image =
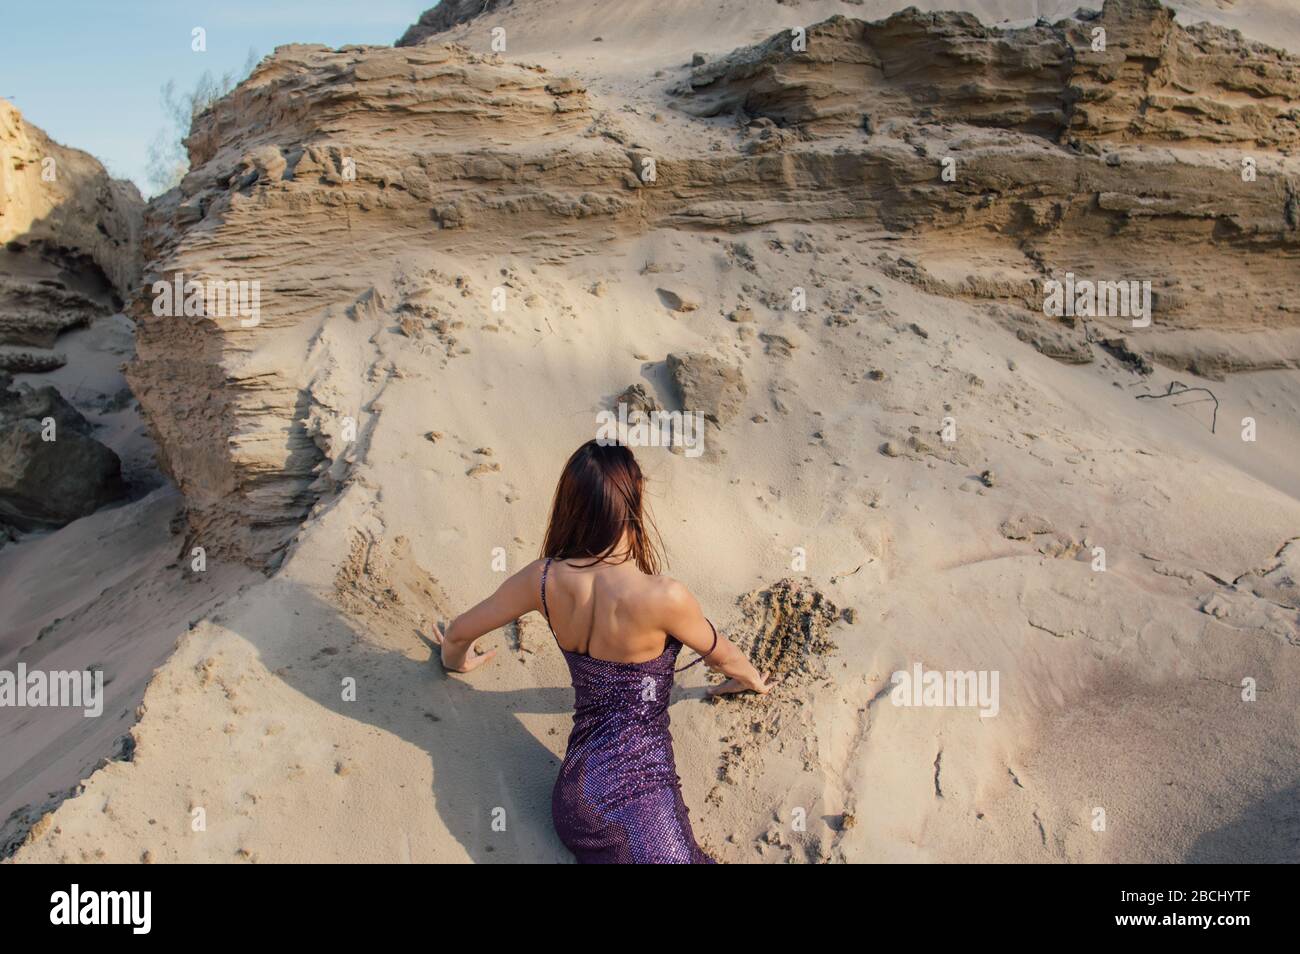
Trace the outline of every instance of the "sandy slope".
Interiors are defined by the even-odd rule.
[[[69,363],[55,372],[18,376],[35,386],[53,385],[96,425],[96,437],[120,455],[130,497],[58,530],[30,534],[0,551],[0,669],[13,672],[20,660],[30,669],[62,671],[102,669],[106,676],[102,717],[87,719],[80,709],[28,709],[5,721],[0,736],[4,757],[0,773],[0,849],[8,851],[18,843],[37,819],[107,759],[131,753],[130,729],[154,669],[168,658],[182,632],[255,575],[239,567],[219,568],[209,576],[185,575],[176,524],[182,502],[179,493],[156,470],[153,445],[119,368],[132,349],[130,322],[121,314],[104,317],[59,339]]]
[[[885,309],[919,324],[928,339],[883,316],[839,329],[812,316],[766,315],[756,326],[798,344],[791,358],[762,355],[762,345],[722,317],[748,273],[728,266],[710,237],[659,233],[568,269],[538,269],[520,282],[543,303],[514,313],[441,368],[392,327],[373,328],[374,358],[396,371],[375,394],[384,408],[347,490],[309,523],[284,569],[188,636],[148,690],[132,763],[113,763],[53,816],[52,830],[18,857],[183,860],[544,860],[564,857],[549,828],[548,792],[567,726],[563,665],[537,620],[487,641],[511,651],[471,679],[449,678],[428,662],[427,626],[493,586],[492,548],[505,547],[513,568],[535,553],[550,486],[564,451],[586,437],[604,400],[643,375],[636,352],[653,356],[714,341],[722,353],[753,351],[744,425],[715,439],[715,463],[644,449],[674,574],[691,582],[715,617],[731,623],[735,595],[789,572],[790,547],[807,548],[809,576],[857,621],[835,626],[827,679],[791,686],[770,701],[703,702],[699,673],[688,677],[672,710],[681,774],[703,840],[726,860],[1161,860],[1289,857],[1291,829],[1270,827],[1295,778],[1296,615],[1216,583],[1268,565],[1300,524],[1294,468],[1296,381],[1289,373],[1258,374],[1212,385],[1223,403],[1219,435],[1209,436],[1204,408],[1134,401],[1147,385],[1116,364],[1064,370],[966,307],[926,296],[870,270],[875,248],[846,232],[781,229],[743,236],[763,273],[817,274],[825,292],[874,285]],[[919,661],[928,668],[1001,670],[1001,713],[897,708],[879,695],[890,673]],[[1084,558],[1053,558],[998,533],[1000,521],[1028,509],[1108,554],[1105,574]],[[959,425],[958,460],[886,458],[878,447],[915,425],[931,436],[947,402]],[[704,298],[700,311],[682,317],[652,304],[663,275],[636,275],[644,260],[680,265],[670,285]],[[1227,422],[1253,412],[1270,439],[1244,446]],[[490,447],[501,472],[467,477],[479,447]],[[1235,613],[1220,621],[1200,609],[1213,594],[1227,594]],[[1261,679],[1259,702],[1241,703],[1237,686],[1250,673]],[[788,829],[794,807],[813,818],[805,835]],[[471,281],[486,280],[491,261],[461,265]],[[1273,633],[1247,623],[1250,613],[1281,618]],[[489,811],[506,808],[508,831],[491,832]],[[1093,808],[1107,809],[1109,831],[1090,831]],[[341,700],[341,679],[357,679],[357,702]],[[190,831],[193,808],[206,808],[207,831]],[[447,596],[419,591],[433,569]],[[597,276],[610,284],[600,300],[584,289]],[[991,489],[973,479],[987,467],[998,475]],[[858,824],[836,832],[842,811]]]

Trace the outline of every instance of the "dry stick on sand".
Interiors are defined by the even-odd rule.
[[[1220,402],[1210,389],[1203,387],[1190,387],[1176,380],[1170,382],[1165,393],[1161,394],[1148,393],[1134,396],[1138,399],[1161,399],[1197,391],[1202,391],[1208,394],[1214,403],[1211,432],[1214,433],[1217,425],[1217,414]],[[1175,387],[1182,388],[1175,392]]]

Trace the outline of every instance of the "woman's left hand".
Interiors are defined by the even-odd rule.
[[[720,684],[710,686],[706,691],[710,697],[751,691],[763,696],[771,691],[772,686],[768,681],[768,674],[762,674],[757,676],[757,681],[732,677]]]

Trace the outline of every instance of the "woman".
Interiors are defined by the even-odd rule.
[[[685,586],[658,573],[659,555],[649,536],[654,526],[643,509],[644,476],[629,448],[588,441],[571,456],[560,477],[543,546],[543,556],[504,582],[495,594],[454,620],[439,640],[443,665],[451,671],[468,672],[492,660],[496,650],[477,656],[470,651],[476,639],[534,609],[544,615],[570,669],[575,695],[574,725],[552,799],[553,820],[561,840],[583,863],[713,863],[695,842],[676,772],[667,711],[678,653],[683,645],[699,654],[700,660],[729,678],[710,693],[768,692],[769,686],[743,653],[715,630]]]

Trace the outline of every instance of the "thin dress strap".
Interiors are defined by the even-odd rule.
[[[546,582],[552,558],[546,558],[541,577],[541,600],[544,617],[552,634],[558,646],[558,637],[555,633],[549,617],[549,612],[546,599]]]
[[[676,672],[680,672],[705,660],[716,648],[718,637],[716,629],[710,620],[706,618],[706,622],[708,622],[713,633],[713,641],[709,651],[687,664],[674,670]]]

